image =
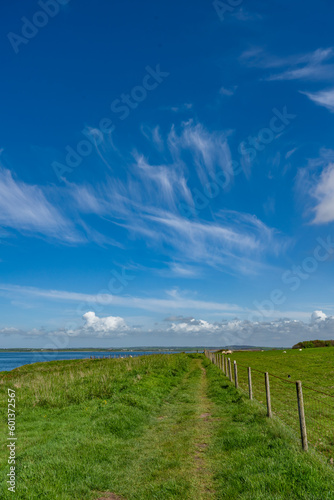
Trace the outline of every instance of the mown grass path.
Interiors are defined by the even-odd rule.
[[[213,483],[213,476],[212,469],[208,462],[206,452],[211,442],[213,433],[215,434],[217,425],[212,416],[212,411],[214,405],[207,395],[207,387],[208,383],[205,368],[200,363],[201,372],[201,376],[198,395],[198,416],[199,420],[197,428],[197,436],[195,460],[197,465],[196,472],[199,477],[200,486],[198,492],[198,498],[214,498],[215,495]]]
[[[215,422],[211,417],[211,413],[213,404],[206,395],[207,385],[206,373],[201,359],[193,359],[188,371],[163,404],[158,415],[149,428],[135,444],[135,448],[132,449],[133,459],[132,465],[134,474],[123,489],[123,493],[127,499],[200,499],[214,498],[214,493],[212,469],[207,458],[207,450]],[[136,484],[143,489],[133,494]],[[138,455],[141,459],[137,460]]]

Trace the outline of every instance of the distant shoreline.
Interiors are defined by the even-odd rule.
[[[110,353],[115,352],[144,352],[148,351],[153,352],[163,352],[167,351],[171,352],[194,351],[203,351],[204,347],[193,348],[191,347],[183,347],[179,348],[171,347],[160,348],[144,347],[146,348],[140,347],[142,348],[92,348],[54,349],[32,348],[7,348],[9,349],[1,348],[0,352],[25,352],[29,353],[36,352],[106,352]]]
[[[272,347],[254,346],[244,345],[238,346],[232,345],[234,346],[198,346],[194,347],[190,346],[183,346],[179,347],[175,346],[152,347],[150,346],[132,347],[124,348],[126,347],[114,348],[96,348],[92,347],[86,348],[76,348],[54,349],[32,348],[0,348],[0,353],[13,352],[26,352],[28,353],[35,352],[93,352],[91,351],[100,352],[106,352],[110,353],[115,352],[143,352],[148,351],[157,353],[166,351],[173,352],[194,352],[208,350],[219,350],[223,349],[242,350],[272,350],[291,349],[291,347]]]

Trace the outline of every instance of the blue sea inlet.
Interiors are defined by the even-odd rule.
[[[91,357],[99,358],[108,357],[117,358],[122,357],[137,356],[162,353],[163,354],[169,354],[171,351],[123,351],[74,351],[76,352],[70,351],[65,352],[59,351],[50,352],[42,351],[30,351],[28,352],[0,352],[0,371],[9,371],[20,366],[33,363],[40,362],[59,360],[84,359],[88,359]]]

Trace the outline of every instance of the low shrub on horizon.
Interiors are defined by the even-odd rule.
[[[296,344],[292,347],[292,349],[303,348],[307,348],[326,347],[333,347],[334,345],[334,340],[309,340],[311,341],[306,341],[300,342]]]

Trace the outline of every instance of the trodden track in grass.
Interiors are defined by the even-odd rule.
[[[3,480],[1,498],[13,498],[6,486],[7,463],[5,406],[7,387],[16,387],[18,408],[17,485],[15,497],[19,499],[80,500],[109,498],[130,500],[173,499],[267,499],[333,499],[334,472],[314,453],[302,453],[298,443],[277,420],[268,421],[263,410],[238,393],[216,366],[200,355],[179,354],[170,356],[158,355],[119,360],[86,360],[37,364],[18,369],[0,376],[2,446],[0,468]]]

